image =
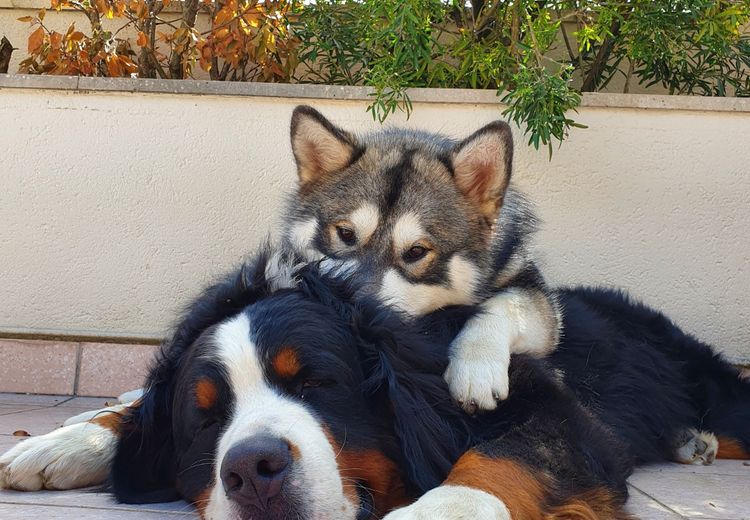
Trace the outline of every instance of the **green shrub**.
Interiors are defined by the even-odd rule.
[[[603,90],[617,74],[625,76],[625,91],[634,81],[647,86],[659,84],[674,94],[750,96],[750,35],[745,29],[750,19],[750,1],[677,1],[661,0],[549,2],[545,1],[339,0],[320,0],[304,7],[297,32],[302,41],[302,80],[374,86],[377,95],[369,110],[381,121],[396,110],[412,111],[407,89],[413,87],[495,88],[509,106],[505,113],[525,129],[530,143],[536,147],[563,140],[570,126],[579,126],[567,115],[580,104],[580,92]]]
[[[409,87],[481,88],[496,89],[508,106],[505,114],[525,129],[530,144],[536,147],[562,141],[575,123],[570,115],[581,102],[581,93],[605,89],[618,74],[624,77],[624,92],[634,83],[646,86],[660,85],[672,94],[750,96],[750,1],[668,0],[591,1],[472,0],[187,0],[178,4],[183,14],[171,22],[158,16],[171,0],[51,0],[52,7],[70,6],[83,12],[92,22],[92,36],[70,29],[65,37],[44,27],[44,14],[24,18],[37,28],[29,39],[30,56],[22,63],[23,72],[56,74],[125,75],[133,73],[142,77],[191,78],[196,63],[215,80],[284,81],[373,86],[375,93],[369,109],[380,122],[399,109],[411,113]],[[100,17],[119,18],[138,29],[138,55],[114,33],[101,30]],[[197,12],[211,16],[211,29],[202,33],[194,29]]]

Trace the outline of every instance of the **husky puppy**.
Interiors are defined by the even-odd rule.
[[[291,142],[300,182],[288,205],[283,236],[286,244],[309,260],[323,259],[356,274],[381,299],[416,317],[451,305],[481,304],[481,312],[468,322],[452,344],[450,362],[445,374],[452,395],[469,412],[494,409],[509,393],[508,369],[512,352],[542,356],[554,350],[559,338],[560,308],[547,287],[529,251],[529,239],[536,227],[536,219],[526,199],[510,185],[514,144],[509,126],[501,120],[488,124],[461,141],[422,131],[389,129],[358,136],[337,127],[310,106],[296,107],[291,122]]]

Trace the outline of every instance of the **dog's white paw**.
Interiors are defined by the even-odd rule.
[[[117,440],[115,433],[104,427],[91,423],[78,423],[58,429],[46,435],[30,438],[19,443],[0,457],[0,488],[14,489],[22,491],[36,491],[42,489],[64,490],[100,484],[106,480],[116,448]]]
[[[140,388],[135,390],[129,391],[122,394],[118,397],[118,403],[121,404],[128,405],[141,398],[142,398],[145,393],[145,388]]]
[[[498,401],[507,399],[509,392],[510,339],[496,318],[486,315],[478,315],[468,322],[452,343],[449,364],[444,376],[453,398],[460,403],[464,410],[471,414],[481,411],[495,410]]]
[[[719,446],[718,440],[714,434],[710,432],[699,431],[691,427],[683,433],[678,441],[678,445],[674,452],[675,460],[680,463],[696,465],[700,464],[705,465],[709,465],[713,463],[716,457]]]
[[[115,413],[120,414],[126,410],[132,403],[126,404],[119,404],[108,407],[102,409],[86,411],[65,420],[62,426],[69,426],[75,424],[88,422],[98,417],[101,417],[110,413]]]
[[[383,520],[512,520],[506,505],[496,497],[483,491],[463,486],[443,485],[428,492],[413,504],[394,511],[385,516]]]

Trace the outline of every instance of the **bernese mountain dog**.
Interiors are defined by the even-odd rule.
[[[626,480],[636,464],[665,460],[710,463],[714,457],[748,458],[750,447],[750,385],[711,348],[679,330],[669,319],[613,290],[579,289],[559,291],[565,313],[562,340],[556,352],[543,361],[520,355],[512,359],[510,394],[493,412],[470,417],[454,404],[443,378],[450,341],[476,309],[469,307],[448,308],[414,323],[374,301],[353,297],[359,290],[354,281],[323,272],[318,265],[296,265],[291,255],[268,250],[205,292],[192,304],[151,370],[146,395],[122,414],[110,414],[98,423],[116,432],[118,440],[111,472],[111,487],[118,500],[129,503],[159,502],[183,498],[195,504],[203,518],[214,520],[349,519],[548,519],[579,518],[588,520],[625,518]]]
[[[576,288],[556,294],[564,308],[562,339],[556,351],[543,360],[516,354],[510,364],[511,394],[491,412],[469,417],[454,403],[443,377],[450,343],[466,321],[482,310],[469,306],[448,308],[414,321],[361,295],[371,292],[324,263],[304,264],[291,253],[268,249],[195,299],[151,368],[145,395],[129,406],[113,407],[43,436],[27,439],[0,457],[0,487],[19,489],[66,489],[100,483],[109,475],[109,485],[118,501],[130,503],[160,502],[183,498],[195,504],[204,520],[366,520],[501,519],[506,520],[625,519],[626,478],[637,464],[667,460],[708,464],[716,457],[750,458],[750,384],[710,347],[685,334],[661,314],[611,290]]]

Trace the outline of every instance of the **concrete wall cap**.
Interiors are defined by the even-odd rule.
[[[52,76],[12,74],[0,74],[0,89],[28,89],[69,90],[81,92],[97,92],[95,91],[224,96],[239,96],[338,100],[373,100],[374,89],[369,87],[308,84],[288,84],[245,82],[226,82],[203,80],[181,80]],[[584,93],[581,106],[593,108],[622,108],[694,111],[750,112],[750,98],[634,94]],[[462,104],[502,104],[501,98],[495,90],[430,88],[416,88],[408,90],[412,102]]]

